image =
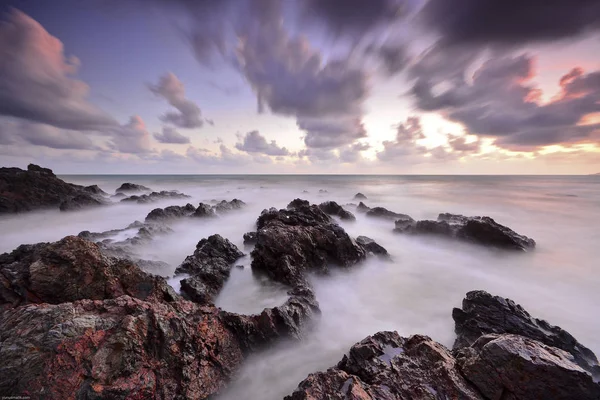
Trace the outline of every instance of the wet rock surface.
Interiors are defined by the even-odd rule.
[[[255,245],[257,241],[257,233],[255,232],[248,232],[243,235],[243,241],[244,245],[251,246]]]
[[[0,168],[0,213],[14,213],[46,208],[60,208],[65,211],[78,209],[89,206],[102,205],[103,194],[91,187],[85,187],[65,182],[56,176],[50,169],[30,164],[26,171],[19,168]]]
[[[457,335],[453,348],[456,349],[472,345],[479,337],[489,334],[516,334],[536,340],[544,344],[561,349],[571,354],[578,365],[596,376],[600,377],[600,370],[597,359],[593,352],[580,343],[570,334],[559,327],[554,326],[543,320],[534,318],[522,307],[511,300],[492,295],[484,291],[472,291],[467,293],[462,303],[462,309],[454,308],[452,312],[452,316],[455,322],[455,331]]]
[[[428,220],[415,221],[402,218],[396,221],[394,232],[412,234],[430,234],[443,236],[482,245],[511,250],[527,250],[535,247],[535,241],[523,235],[518,234],[509,228],[498,223],[489,217],[467,217],[460,215],[441,213],[436,221]]]
[[[148,194],[134,195],[121,199],[121,202],[134,202],[140,204],[145,204],[167,199],[179,199],[190,198],[191,196],[181,193],[177,191],[161,191],[159,192],[152,192]]]
[[[397,332],[379,332],[354,345],[338,364],[324,372],[310,374],[286,400],[333,399],[359,399],[363,400],[396,399],[484,399],[475,387],[460,374],[455,360],[449,350],[425,336],[415,335],[408,338],[400,337]]]
[[[229,211],[236,210],[243,208],[246,204],[241,200],[238,199],[234,199],[230,201],[223,200],[219,202],[214,206],[214,210],[218,213],[225,213]]]
[[[350,212],[346,210],[341,206],[337,203],[333,201],[327,201],[319,204],[319,208],[324,212],[329,215],[336,216],[343,220],[354,221],[356,220],[355,216]]]
[[[368,237],[364,236],[358,236],[355,241],[364,248],[368,252],[378,256],[385,259],[389,259],[390,255],[385,248],[377,243],[372,239]]]
[[[204,203],[199,203],[199,206],[197,207],[195,211],[192,215],[192,217],[199,218],[211,218],[216,217],[216,214],[212,206],[209,205]]]
[[[123,183],[120,187],[116,189],[116,193],[121,193],[142,192],[151,192],[153,191],[149,188],[145,186],[137,184],[131,183]]]
[[[184,206],[169,206],[163,209],[159,208],[154,209],[147,215],[145,220],[146,222],[153,221],[158,221],[179,218],[192,215],[197,209],[191,204],[189,203]]]
[[[592,377],[574,362],[572,355],[564,351],[520,335],[502,334],[504,335],[492,334],[480,337],[469,347],[457,351],[458,364],[463,375],[488,399],[565,399],[600,399],[600,385],[593,382]]]
[[[386,209],[382,207],[374,207],[366,211],[366,215],[369,217],[379,218],[386,219],[408,219],[406,218],[412,219],[411,217],[405,214],[397,213]]]
[[[265,273],[273,280],[292,286],[306,283],[305,274],[309,271],[320,273],[327,273],[329,264],[337,265],[341,267],[349,267],[364,259],[366,254],[365,250],[347,235],[347,233],[316,205],[309,205],[305,200],[297,199],[288,204],[288,209],[276,209],[264,210],[257,221],[257,242],[251,254],[253,258],[252,265],[253,270]]]
[[[244,255],[233,243],[219,235],[213,235],[205,239],[199,241],[193,254],[187,257],[184,261],[175,271],[176,274],[189,274],[193,276],[181,280],[181,289],[184,294],[192,300],[202,304],[212,302],[224,285],[226,280],[229,278],[233,263]]]

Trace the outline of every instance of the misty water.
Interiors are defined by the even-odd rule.
[[[173,271],[194,249],[200,239],[218,233],[230,240],[246,253],[251,251],[242,244],[242,233],[253,230],[256,219],[265,207],[283,208],[294,198],[304,198],[314,203],[330,200],[343,204],[352,203],[354,194],[361,192],[368,196],[367,206],[379,206],[420,219],[435,219],[440,212],[490,216],[519,233],[535,238],[538,248],[528,253],[509,253],[466,244],[425,237],[410,237],[392,233],[393,221],[370,219],[356,212],[357,222],[339,222],[351,236],[367,235],[385,247],[394,259],[390,263],[372,259],[350,270],[334,271],[329,277],[311,277],[323,315],[302,342],[281,343],[249,358],[228,390],[218,399],[279,399],[288,394],[310,373],[333,366],[354,343],[380,330],[396,330],[402,335],[425,334],[449,347],[454,339],[451,310],[459,305],[467,290],[481,289],[515,300],[533,315],[565,329],[596,353],[600,353],[600,176],[537,177],[439,176],[87,176],[62,176],[66,181],[87,185],[96,184],[111,194],[122,182],[133,182],[159,190],[178,190],[190,195],[192,199],[172,200],[144,205],[119,203],[112,206],[68,213],[49,211],[7,216],[0,218],[0,252],[9,251],[21,244],[55,240],[85,230],[96,232],[125,227],[136,219],[142,221],[152,208],[237,198],[247,203],[247,207],[213,220],[197,219],[182,221],[173,226],[174,233],[160,237],[147,246],[138,249],[138,257],[167,262],[169,269],[148,271],[170,278],[169,282],[178,289],[178,279],[172,279]],[[264,308],[282,304],[286,298],[286,287],[252,275],[249,255],[238,261],[247,268],[233,268],[231,276],[215,303],[224,309],[242,313],[258,313]],[[133,230],[120,233],[120,240],[135,234]]]

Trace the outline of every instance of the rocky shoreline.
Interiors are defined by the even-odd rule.
[[[244,234],[244,251],[218,233],[199,240],[191,254],[175,269],[175,277],[181,281],[181,293],[177,293],[164,278],[147,272],[161,262],[142,259],[135,249],[163,235],[173,234],[173,224],[184,219],[199,223],[245,208],[245,203],[237,199],[152,209],[143,222],[135,221],[123,228],[104,232],[82,232],[55,242],[24,245],[0,256],[0,394],[49,399],[146,399],[208,399],[222,393],[248,356],[282,340],[302,340],[320,318],[319,302],[311,284],[311,276],[329,274],[332,269],[358,268],[369,257],[392,259],[385,248],[366,236],[351,237],[338,222],[352,223],[357,218],[348,208],[371,218],[381,218],[398,234],[431,235],[509,251],[533,250],[536,242],[487,217],[440,214],[436,221],[417,221],[407,215],[364,204],[368,197],[358,192],[359,206],[342,206],[332,200],[316,204],[296,198],[283,209],[266,209],[258,216],[254,230]],[[600,399],[600,367],[594,354],[565,330],[535,318],[513,301],[480,291],[467,292],[461,308],[452,309],[456,338],[452,350],[419,333],[405,339],[395,332],[377,332],[352,346],[340,362],[326,371],[310,373],[286,399],[291,400],[326,399]],[[21,212],[49,207],[72,210],[124,201],[144,203],[160,198],[185,198],[180,192],[155,192],[143,186],[125,182],[113,197],[96,186],[84,187],[65,183],[47,169],[31,165],[26,172],[17,168],[0,169],[0,212]],[[232,268],[247,251],[250,255],[252,272],[289,287],[287,301],[252,315],[227,312],[213,304],[229,278]],[[115,241],[114,237],[126,231],[133,234],[127,239]]]

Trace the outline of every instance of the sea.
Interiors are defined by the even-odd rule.
[[[356,212],[357,222],[337,221],[351,236],[369,236],[386,248],[393,258],[391,263],[373,258],[349,270],[333,270],[330,276],[310,277],[323,313],[302,341],[282,342],[247,359],[229,388],[217,399],[280,399],[293,391],[308,374],[334,366],[354,343],[380,330],[394,330],[405,336],[422,333],[451,348],[455,336],[451,308],[458,307],[468,291],[481,289],[516,301],[530,313],[568,331],[600,356],[600,176],[467,176],[277,175],[71,175],[60,177],[68,182],[84,185],[96,184],[110,194],[124,182],[137,183],[158,190],[178,190],[193,197],[147,204],[117,204],[77,212],[41,211],[0,217],[0,252],[10,251],[21,244],[51,241],[86,230],[96,232],[125,227],[136,220],[142,221],[152,208],[238,198],[248,204],[245,208],[214,219],[183,220],[173,226],[174,232],[156,239],[149,245],[138,249],[138,256],[147,259],[165,261],[170,267],[149,272],[165,276],[176,290],[180,280],[173,278],[174,270],[194,249],[199,240],[218,232],[246,252],[241,235],[255,229],[256,220],[262,210],[271,207],[283,208],[293,199],[302,198],[315,203],[333,200],[354,212],[354,194],[361,192],[369,198],[364,202],[370,207],[379,206],[420,219],[436,219],[439,213],[447,212],[473,216],[488,216],[518,232],[536,240],[538,246],[530,252],[507,252],[438,238],[395,234],[393,221],[373,219]],[[230,278],[216,300],[217,306],[229,311],[251,314],[285,303],[287,287],[252,275],[249,255],[239,261],[245,269],[233,268]],[[122,239],[135,234],[133,230],[120,233]]]

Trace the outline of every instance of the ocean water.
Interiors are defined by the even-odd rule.
[[[229,389],[218,399],[279,399],[288,394],[310,373],[333,366],[354,343],[380,330],[396,330],[402,335],[425,334],[450,347],[454,339],[451,310],[458,306],[467,291],[479,289],[514,300],[524,306],[532,315],[564,328],[600,356],[600,176],[80,176],[62,176],[67,181],[84,185],[97,184],[111,194],[122,182],[133,182],[159,190],[181,190],[193,199],[173,200],[144,205],[123,204],[71,213],[48,211],[0,217],[0,252],[9,251],[20,244],[56,240],[83,230],[98,231],[125,227],[135,220],[142,220],[151,209],[170,205],[238,198],[249,204],[246,208],[213,220],[182,221],[174,226],[175,233],[158,238],[149,246],[139,249],[139,256],[167,262],[171,267],[153,272],[170,278],[175,268],[192,252],[200,239],[218,232],[243,249],[242,234],[252,229],[261,210],[271,207],[283,208],[294,198],[304,198],[316,203],[331,199],[341,204],[352,203],[354,194],[362,191],[368,198],[366,205],[379,206],[420,219],[435,219],[440,212],[490,216],[505,225],[536,240],[538,246],[534,251],[516,254],[427,237],[411,237],[393,234],[393,222],[370,219],[356,212],[357,222],[339,222],[352,236],[367,235],[388,249],[393,258],[391,264],[373,259],[348,271],[335,271],[331,276],[311,278],[323,313],[304,341],[281,343],[248,359]],[[260,312],[263,308],[279,305],[286,300],[286,287],[253,277],[249,267],[251,259],[247,256],[239,261],[247,268],[232,270],[232,275],[216,302],[223,309],[244,313]],[[177,288],[179,280],[171,279],[171,284]]]

